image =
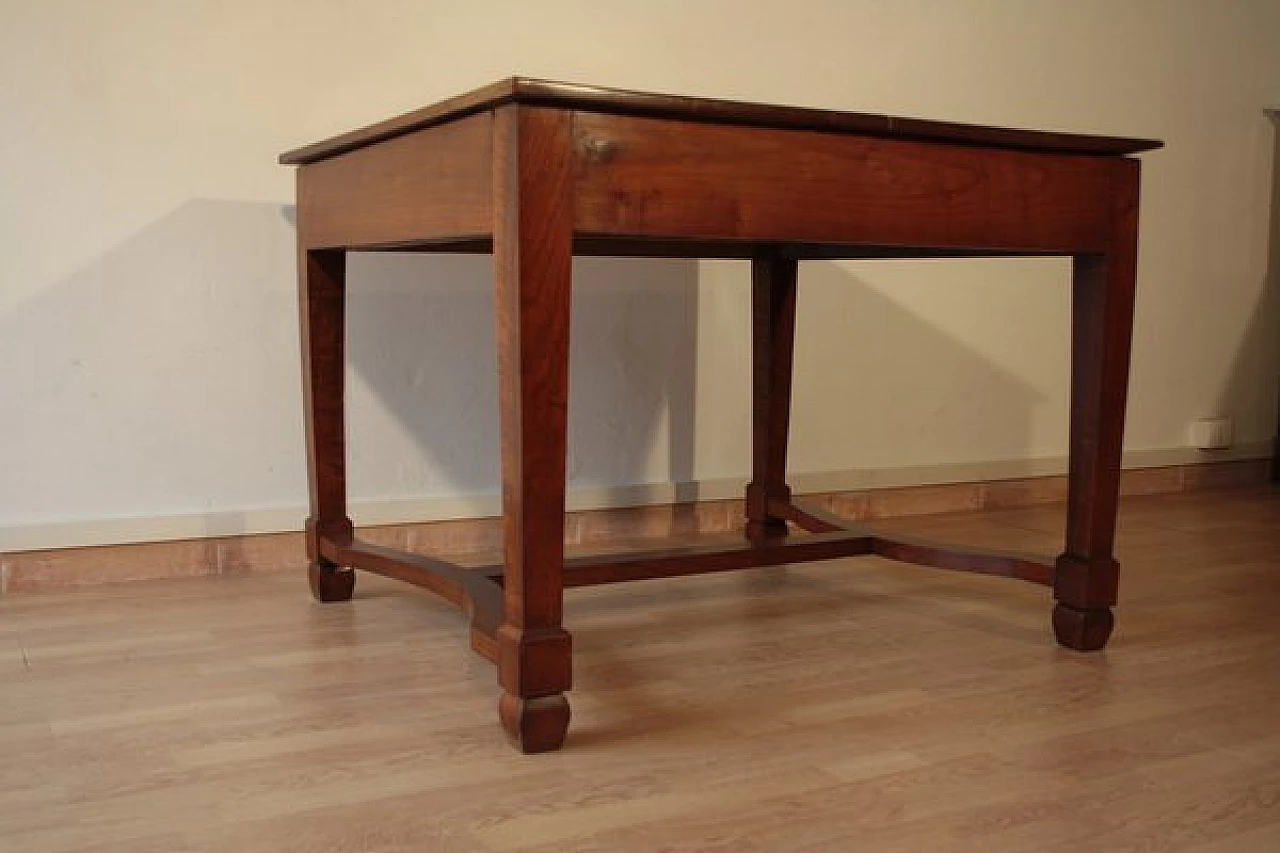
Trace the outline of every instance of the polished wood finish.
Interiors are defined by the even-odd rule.
[[[575,641],[574,723],[562,753],[533,762],[511,751],[488,713],[498,693],[487,667],[458,642],[458,620],[446,602],[367,574],[353,603],[320,606],[299,595],[295,571],[101,586],[86,590],[0,597],[0,849],[22,853],[234,853],[241,851],[411,853],[564,853],[568,851],[767,851],[771,853],[1078,853],[1085,850],[1268,853],[1280,849],[1280,565],[1280,491],[1258,490],[1123,498],[1117,549],[1126,569],[1123,625],[1104,653],[1083,656],[1057,648],[1042,624],[1043,589],[986,577],[921,570],[874,558],[575,590],[566,605]],[[897,535],[1052,552],[1061,543],[1063,506],[885,519]]]
[[[300,238],[307,247],[375,248],[413,241],[427,233],[442,241],[462,240],[492,233],[492,117],[486,114],[470,117],[446,126],[389,140],[376,148],[362,149],[311,164],[299,172],[298,211]]]
[[[872,526],[850,523],[836,515],[808,505],[797,505],[789,500],[772,500],[769,505],[770,512],[812,533],[825,534],[840,530],[863,537],[869,553],[904,562],[960,571],[1011,577],[1045,585],[1053,584],[1054,564],[1048,559],[1037,555],[999,550],[970,548],[958,550],[955,546],[933,541],[879,532]]]
[[[567,441],[568,373],[573,215],[570,155],[571,117],[567,112],[505,105],[495,112],[494,231],[505,555],[505,620],[498,634],[498,678],[504,691],[500,706],[502,723],[515,742],[527,753],[557,749],[563,741],[570,714],[563,693],[571,687],[571,636],[561,627],[563,592],[562,568]]]
[[[352,563],[341,564],[325,558],[312,561],[308,567],[308,583],[314,598],[318,601],[325,603],[347,601],[353,596],[355,584],[355,572],[343,566],[355,565]]]
[[[1109,239],[1108,198],[1119,158],[1049,156],[1025,152],[777,129],[688,123],[579,112],[574,120],[579,166],[576,176],[577,229],[584,234],[619,236],[636,235],[758,242],[859,244],[939,248],[979,246],[1010,251],[1070,253],[1105,249]]]
[[[345,253],[341,251],[314,251],[302,246],[299,258],[299,300],[310,512],[305,524],[306,553],[310,562],[308,576],[310,588],[317,600],[329,602],[350,599],[354,588],[354,573],[321,555],[323,541],[343,543],[351,540],[353,528],[346,506],[344,409],[345,401],[344,379]]]
[[[953,544],[893,536],[876,535],[873,539],[873,553],[893,560],[949,570],[1008,577],[1044,585],[1053,584],[1054,570],[1052,563],[1046,558],[1035,555],[992,549],[957,549]]]
[[[1057,601],[1052,623],[1060,643],[1081,651],[1101,648],[1111,632],[1118,566],[1112,553],[1135,275],[1138,163],[1124,155],[1156,146],[1149,141],[1078,137],[616,92],[518,79],[284,156],[299,168],[299,233],[312,509],[308,532],[311,588],[325,602],[351,597],[351,566],[424,586],[472,614],[472,646],[498,664],[499,718],[513,741],[526,753],[558,749],[571,716],[565,693],[572,684],[572,639],[562,623],[564,588],[875,554],[902,562],[1052,584]],[[799,259],[814,257],[934,257],[1058,253],[1074,257],[1072,419],[1067,546],[1056,562],[1003,549],[965,548],[864,528],[792,502],[786,464]],[[571,259],[576,250],[607,254],[722,254],[752,259],[753,479],[746,491],[745,543],[564,559],[564,525]],[[348,249],[494,252],[505,549],[502,567],[474,569],[353,541],[346,513],[342,453],[342,253]],[[790,537],[789,523],[810,534]]]
[[[723,239],[674,239],[631,235],[624,237],[578,234],[574,240],[574,255],[579,256],[615,256],[751,260],[766,253],[797,260],[826,259],[842,259],[846,260],[967,258],[1053,256],[1056,252],[955,246],[941,247],[879,246],[868,244],[793,242],[782,245]],[[486,237],[411,240],[402,242],[388,242],[362,247],[363,250],[426,253],[490,254],[493,249],[492,239]]]
[[[630,552],[597,554],[566,558],[563,567],[563,583],[565,587],[579,587],[642,580],[648,580],[781,565],[873,553],[875,545],[869,535],[854,531],[840,532],[789,540],[776,537],[737,544],[692,544]],[[493,567],[480,567],[479,571],[494,578],[499,574]]]
[[[469,614],[471,621],[471,647],[494,664],[498,659],[497,633],[503,618],[503,596],[500,571],[491,577],[448,561],[355,540],[348,546],[332,545],[325,547],[325,555],[335,564],[352,567],[410,583],[432,591]]]
[[[1052,624],[1060,643],[1082,651],[1098,650],[1104,646],[1115,623],[1110,609],[1116,602],[1119,569],[1113,553],[1135,292],[1138,229],[1139,162],[1120,159],[1117,180],[1111,194],[1111,242],[1105,254],[1078,256],[1073,260],[1071,418],[1069,488],[1066,547],[1057,562],[1054,585],[1056,601]]]
[[[404,115],[283,154],[279,159],[282,164],[296,165],[323,160],[344,152],[381,143],[399,136],[492,110],[509,103],[547,106],[561,109],[745,126],[758,126],[853,134],[877,138],[907,139],[1064,154],[1109,155],[1133,154],[1161,147],[1159,141],[982,126],[873,114],[805,108],[614,89],[515,76]]]
[[[752,480],[746,488],[746,535],[754,540],[787,534],[786,518],[770,512],[770,501],[788,503],[792,494],[786,482],[786,474],[796,307],[797,260],[770,254],[752,259],[752,355],[753,361]]]
[[[345,253],[338,251],[303,251],[300,258],[300,308],[304,398],[310,507],[310,516],[307,522],[308,556],[315,559],[318,554],[318,541],[321,536],[337,541],[350,541],[352,526],[346,506],[344,412],[345,398],[344,379]]]

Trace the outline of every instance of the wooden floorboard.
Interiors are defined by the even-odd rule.
[[[574,721],[563,753],[522,757],[506,744],[496,723],[494,669],[468,649],[465,621],[451,606],[407,585],[361,574],[353,603],[314,605],[301,572],[139,583],[0,599],[0,852],[423,851],[824,853],[830,851],[1275,853],[1280,837],[1280,492],[1253,490],[1127,499],[1120,520],[1122,582],[1116,634],[1106,653],[1084,656],[1054,647],[1047,589],[861,557],[800,566],[572,590],[565,613],[575,639]],[[883,520],[877,528],[977,546],[1053,553],[1060,538],[1061,506]]]

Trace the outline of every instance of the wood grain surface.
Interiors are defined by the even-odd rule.
[[[513,103],[702,122],[815,130],[1052,152],[1106,155],[1131,154],[1161,147],[1159,141],[1034,130],[1022,130],[874,114],[808,108],[615,89],[514,76],[408,113],[282,154],[278,161],[286,165],[312,162]]]
[[[792,493],[786,478],[797,297],[798,263],[793,259],[782,258],[772,253],[763,253],[752,259],[752,480],[745,489],[745,535],[753,540],[787,534],[786,517],[770,512],[770,502],[788,503]]]
[[[304,166],[298,170],[297,195],[300,245],[308,248],[357,247],[374,248],[428,238],[454,240],[492,234],[491,195],[492,163],[492,116],[483,113],[442,127],[389,140],[374,149],[363,149]]]
[[[571,637],[562,627],[562,615],[572,261],[571,115],[565,111],[532,109],[511,105],[496,110],[493,177],[495,291],[504,537],[504,621],[497,634],[498,679],[504,690],[499,706],[500,719],[516,745],[528,753],[560,748],[569,719],[569,707],[563,693],[571,686]]]
[[[789,243],[825,243],[972,248],[1065,253],[1103,251],[1109,247],[1109,197],[1123,158],[1073,157],[781,129],[702,124],[579,112],[574,117],[575,145],[579,161],[575,185],[577,231],[584,234]]]
[[[318,605],[300,593],[296,574],[165,581],[0,599],[0,850],[27,853],[241,853],[247,851],[362,853],[532,853],[745,851],[749,853],[1160,851],[1164,853],[1272,853],[1280,842],[1280,492],[1254,491],[1130,498],[1122,502],[1117,544],[1127,572],[1119,604],[1125,616],[1106,652],[1084,656],[1058,648],[1045,630],[1043,589],[970,575],[933,572],[869,557],[817,565],[577,590],[567,599],[566,622],[575,634],[575,724],[564,752],[533,758],[512,751],[492,723],[493,671],[460,641],[461,618],[448,603],[394,581],[365,577],[351,604]],[[1061,505],[878,521],[901,535],[1042,551],[1062,541]]]
[[[1042,561],[1004,554],[960,554],[931,541],[825,532],[829,521],[812,518],[825,558],[867,553],[950,569],[1005,575],[1054,585],[1053,628],[1060,644],[1081,651],[1099,651],[1111,636],[1118,571],[1111,540],[1117,495],[1136,263],[1138,163],[1119,154],[1154,147],[1143,141],[1075,140],[987,129],[602,90],[515,79],[281,158],[297,164],[302,313],[312,506],[308,523],[309,585],[317,600],[338,604],[353,596],[354,578],[342,556],[391,577],[419,582],[473,613],[473,645],[497,661],[501,724],[522,752],[553,751],[562,745],[571,714],[565,694],[572,684],[571,636],[562,625],[571,269],[576,238],[751,245],[753,262],[753,479],[745,497],[748,539],[763,547],[729,555],[755,567],[796,561],[798,550],[769,550],[788,527],[771,505],[787,503],[786,452],[797,261],[807,246],[903,247],[908,257],[921,250],[1062,253],[1074,256],[1070,490],[1066,545],[1052,574]],[[351,548],[351,526],[338,495],[343,487],[342,433],[342,332],[343,249],[480,244],[490,237],[494,256],[503,511],[502,622],[492,631],[496,583],[481,588],[449,561],[395,560],[393,550]],[[603,561],[572,566],[584,584],[731,568],[721,555],[659,553],[612,568]],[[810,523],[797,509],[791,520]]]

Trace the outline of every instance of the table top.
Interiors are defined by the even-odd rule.
[[[312,162],[507,104],[516,103],[707,123],[807,130],[1062,154],[1121,156],[1162,147],[1160,141],[974,125],[891,116],[630,91],[520,77],[512,77],[403,115],[285,153],[278,160],[283,164],[296,165]]]

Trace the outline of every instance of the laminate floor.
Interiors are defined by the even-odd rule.
[[[412,587],[362,574],[353,603],[315,605],[301,573],[151,582],[0,599],[0,844],[4,853],[342,851],[456,853],[619,851],[774,853],[834,851],[969,851],[1280,852],[1280,492],[1253,490],[1129,499],[1123,505],[1119,550],[1123,567],[1117,631],[1107,651],[1085,656],[1055,647],[1049,630],[1049,590],[1015,581],[943,572],[869,558],[569,591],[566,620],[575,637],[574,718],[564,752],[522,757],[507,745],[497,724],[494,670],[467,649],[464,621],[451,607]],[[892,520],[882,526],[956,541],[1054,553],[1060,540],[1061,506]]]

